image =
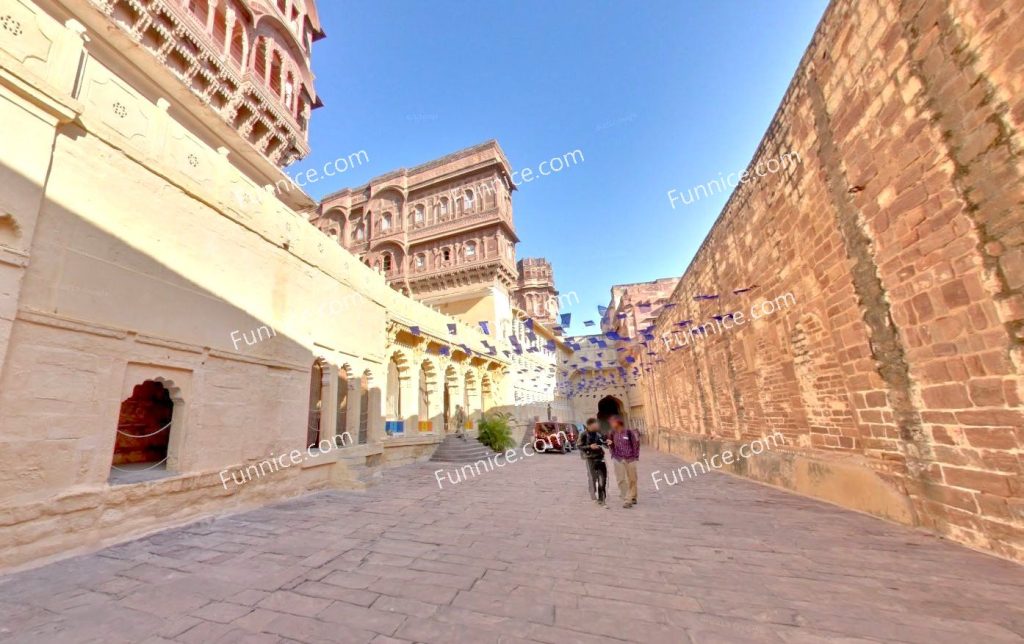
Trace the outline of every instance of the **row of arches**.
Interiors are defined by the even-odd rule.
[[[385,416],[388,422],[400,423],[406,432],[412,428],[419,432],[440,432],[447,433],[470,428],[483,412],[494,405],[495,386],[490,373],[469,367],[461,369],[452,364],[441,365],[428,358],[413,362],[400,350],[394,352],[388,362],[388,384],[385,396]]]
[[[338,447],[367,444],[375,425],[375,409],[380,409],[380,392],[374,381],[373,373],[368,369],[359,374],[350,365],[334,366],[319,357],[311,366],[310,375],[308,417],[306,429],[306,447],[324,444],[324,440]]]
[[[468,263],[488,258],[485,239],[470,239],[463,241],[446,242],[432,248],[407,252],[399,243],[386,242],[376,248],[365,257],[366,264],[388,276],[401,275],[410,275]]]
[[[414,422],[419,432],[441,431],[448,433],[464,429],[493,404],[493,385],[489,374],[485,373],[480,376],[470,368],[461,373],[454,365],[448,365],[442,374],[440,366],[426,358],[418,364],[412,364],[401,351],[394,353],[388,363],[388,384],[386,396],[385,415],[389,421],[406,423]],[[415,391],[415,397],[409,395]]]
[[[399,433],[448,433],[471,427],[484,411],[493,406],[495,385],[490,372],[468,365],[444,364],[431,357],[412,359],[404,350],[396,350],[389,358],[384,383],[368,368],[360,373],[349,365],[334,366],[320,357],[310,367],[308,410],[304,431],[305,448],[333,443],[337,448],[366,444],[375,436],[382,436],[389,424]],[[161,376],[140,381],[121,403],[113,448],[109,480],[114,484],[144,481],[178,471],[178,444],[181,440],[186,408],[184,395],[174,382]]]
[[[404,230],[413,230],[434,225],[452,219],[486,210],[496,206],[497,198],[494,190],[487,182],[475,187],[459,188],[445,193],[438,197],[431,197],[404,204],[405,195],[390,188],[377,195],[380,202],[364,212],[362,209],[349,212],[339,207],[330,208],[321,215],[318,226],[323,232],[345,244],[363,242]]]

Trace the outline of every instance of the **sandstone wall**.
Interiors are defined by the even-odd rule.
[[[674,293],[676,307],[661,314],[654,333],[661,338],[689,318],[696,324],[791,293],[796,301],[769,315],[686,345],[663,344],[643,389],[661,448],[699,459],[778,430],[788,445],[733,464],[731,471],[900,521],[925,526],[962,542],[1024,560],[1024,212],[1021,208],[1024,101],[1024,14],[1008,3],[961,0],[836,0],[829,8],[750,166],[793,152],[801,158],[779,172],[739,184]]]
[[[447,338],[451,319],[397,293],[379,276],[323,234],[273,192],[256,184],[232,152],[194,118],[202,109],[189,92],[177,98],[167,69],[136,67],[156,60],[148,55],[128,62],[130,51],[110,46],[118,30],[91,31],[47,1],[46,9],[28,0],[0,0],[0,14],[9,15],[17,29],[0,29],[0,181],[0,502],[0,569],[68,555],[172,525],[327,487],[361,487],[384,467],[429,457],[440,433],[384,436],[383,402],[388,362],[399,329],[419,326],[423,338],[414,338],[421,360],[428,352],[428,338]],[[120,406],[138,383],[161,381],[175,402],[165,478],[123,485],[109,479]],[[335,427],[340,372],[348,375],[350,406],[361,397],[356,382],[367,374],[366,444],[338,449],[242,485],[222,484],[220,473],[306,448],[311,390],[311,366],[318,356],[324,361],[322,438],[359,430],[359,406],[349,408],[346,427]],[[460,379],[468,373],[501,384],[501,359],[441,357],[433,346],[436,374],[452,367]],[[462,324],[458,338],[478,350],[483,334]],[[258,342],[237,341],[262,327],[268,330]]]

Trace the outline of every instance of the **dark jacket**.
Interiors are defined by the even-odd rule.
[[[604,460],[604,451],[602,448],[596,449],[589,448],[590,445],[605,446],[605,439],[601,433],[597,431],[586,430],[580,437],[577,444],[583,457],[590,460]]]

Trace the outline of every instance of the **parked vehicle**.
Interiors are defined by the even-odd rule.
[[[566,427],[567,423],[561,423],[548,421],[535,423],[533,431],[533,446],[536,451],[554,451],[564,453],[571,452],[572,446],[569,433]]]
[[[586,429],[582,423],[564,423],[565,427],[564,430],[569,439],[570,448],[574,450],[578,448],[578,443],[580,435]]]

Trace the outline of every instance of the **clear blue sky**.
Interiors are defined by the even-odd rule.
[[[344,187],[359,185],[394,168],[412,166],[494,137],[518,170],[579,148],[585,162],[520,186],[513,198],[519,257],[543,256],[552,261],[559,290],[578,294],[571,333],[584,333],[583,319],[599,319],[595,306],[608,304],[610,285],[681,275],[727,199],[725,193],[672,209],[665,192],[686,189],[746,167],[778,105],[827,3],[823,0],[755,1],[668,0],[619,2],[529,0],[505,3],[393,0],[319,0],[321,18],[328,37],[314,45],[314,68],[325,107],[314,112],[311,128],[312,155],[287,169],[290,175],[365,149],[370,163],[306,187],[316,199]]]

